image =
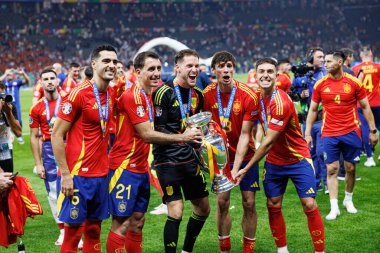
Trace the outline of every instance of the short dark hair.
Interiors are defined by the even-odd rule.
[[[39,75],[41,79],[43,74],[51,72],[52,73],[56,76],[57,76],[57,75],[54,69],[52,68],[54,67],[49,66],[45,68],[44,68],[40,74],[41,75]]]
[[[325,54],[328,55],[333,55],[334,58],[339,58],[343,60],[343,62],[345,61],[347,57],[346,56],[343,51],[339,50],[331,50],[333,51],[329,51]]]
[[[93,75],[93,71],[91,66],[85,66],[84,69],[84,73],[87,79],[90,79],[88,80],[92,79]]]
[[[307,50],[306,57],[306,58],[310,58],[313,57],[314,53],[318,51],[324,52],[323,49],[324,48],[318,47],[311,47]]]
[[[148,58],[151,58],[160,60],[159,55],[151,51],[144,51],[146,52],[142,52],[137,55],[134,60],[133,65],[135,69],[141,69],[143,68],[145,64],[145,60]]]
[[[126,68],[129,69],[130,69],[131,66],[134,66],[134,62],[131,60],[130,59],[127,63]]]
[[[342,48],[341,51],[345,54],[346,58],[350,56],[353,56],[354,52],[352,49],[348,48]]]
[[[95,60],[95,59],[99,58],[101,50],[102,51],[111,51],[116,53],[117,55],[117,53],[116,49],[112,46],[108,44],[102,44],[104,45],[100,45],[93,49],[92,53],[91,54],[91,60]]]
[[[77,68],[81,66],[76,62],[71,62],[70,65],[70,69],[73,68]]]
[[[269,57],[264,57],[266,58],[262,58],[256,61],[255,66],[256,71],[258,67],[263,64],[268,63],[274,65],[276,68],[277,66],[277,60],[273,58]]]
[[[226,51],[220,51],[216,53],[215,53],[212,59],[211,64],[211,68],[215,68],[215,65],[218,63],[223,62],[227,63],[225,62],[231,61],[234,67],[236,66],[236,60],[235,58],[230,52]]]
[[[5,84],[1,81],[0,82],[0,89],[5,90],[6,88]]]
[[[194,56],[198,58],[199,60],[199,56],[198,54],[195,50],[189,49],[182,49],[184,50],[180,50],[175,56],[175,64],[176,64],[184,59],[185,56]]]

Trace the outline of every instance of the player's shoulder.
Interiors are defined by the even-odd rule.
[[[170,83],[165,83],[162,85],[157,89],[153,92],[153,99],[154,104],[159,105],[161,105],[163,98],[170,96],[173,90],[172,85],[171,87]]]
[[[44,97],[43,97],[39,99],[35,104],[31,106],[30,111],[30,113],[34,112],[39,111],[44,102],[42,101],[44,101]]]
[[[218,83],[214,82],[210,84],[203,90],[203,94],[205,95],[209,93],[211,93],[211,92],[216,90],[217,84]]]
[[[314,90],[316,89],[324,83],[330,78],[330,74],[328,74],[324,76],[317,81],[314,85]]]
[[[343,75],[345,79],[346,80],[347,80],[361,87],[362,85],[361,81],[359,79],[352,75],[347,73],[343,73],[345,74]]]
[[[68,101],[74,101],[79,97],[85,95],[89,92],[92,91],[92,84],[90,81],[86,81],[80,86],[73,88],[70,93],[66,96]]]
[[[272,110],[274,108],[275,110],[275,114],[278,115],[282,115],[285,113],[289,113],[290,111],[289,109],[290,105],[293,105],[293,103],[291,99],[288,94],[284,91],[280,89],[277,89],[277,91],[272,101],[271,106]]]
[[[236,86],[238,90],[247,96],[251,98],[255,101],[258,101],[258,97],[254,90],[247,85],[247,84],[237,81],[236,82]]]

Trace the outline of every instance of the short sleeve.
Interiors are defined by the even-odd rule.
[[[82,95],[81,90],[77,90],[75,93],[73,90],[73,92],[63,98],[63,100],[61,103],[59,111],[57,116],[60,118],[70,122],[73,122],[76,117],[81,113],[82,109]]]
[[[277,94],[271,103],[270,106],[271,117],[268,123],[268,128],[277,131],[281,132],[284,131],[289,120],[292,115],[293,111],[291,107],[293,104],[290,98],[286,99],[278,93]]]
[[[252,92],[253,93],[247,93],[246,98],[244,102],[244,108],[246,108],[243,118],[244,121],[255,121],[258,119],[259,101],[259,100],[256,94]]]
[[[29,116],[29,127],[32,128],[39,128],[40,124],[39,114],[37,106],[33,106],[30,111]]]
[[[133,90],[122,93],[124,94],[119,98],[118,103],[118,107],[121,112],[127,114],[130,120],[133,125],[148,121],[149,121],[149,113],[145,99],[141,93],[135,89]]]

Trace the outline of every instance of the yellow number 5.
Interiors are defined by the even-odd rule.
[[[340,99],[340,95],[336,95],[334,99],[334,101],[338,104],[340,104],[341,100]]]

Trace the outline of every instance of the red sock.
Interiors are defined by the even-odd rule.
[[[254,248],[256,240],[257,239],[254,239],[248,238],[244,236],[243,241],[244,246],[243,251],[243,253],[252,253],[254,252]]]
[[[220,251],[229,251],[231,250],[231,246],[230,235],[226,236],[219,236],[219,243]]]
[[[62,246],[61,247],[60,252],[65,253],[76,253],[78,248],[78,244],[81,238],[83,232],[84,226],[64,226],[64,230],[65,234]]]
[[[125,248],[127,253],[142,253],[142,233],[137,233],[130,231],[128,231],[126,235],[125,244]]]
[[[125,237],[117,234],[110,230],[109,234],[108,235],[106,246],[106,252],[109,253],[124,253],[124,247]]]
[[[308,227],[311,235],[315,251],[318,252],[323,252],[325,247],[324,229],[324,225],[318,209],[318,207],[316,207],[316,208],[312,210],[304,211],[307,216],[308,223]]]
[[[57,223],[59,230],[64,229],[64,223]]]
[[[281,211],[281,207],[269,206],[267,206],[268,210],[269,221],[272,234],[273,237],[278,248],[283,247],[287,245],[286,238],[286,229],[284,219]]]
[[[85,223],[84,230],[84,242],[82,252],[84,253],[101,252],[100,234],[101,228],[101,221],[91,221],[87,220]]]

